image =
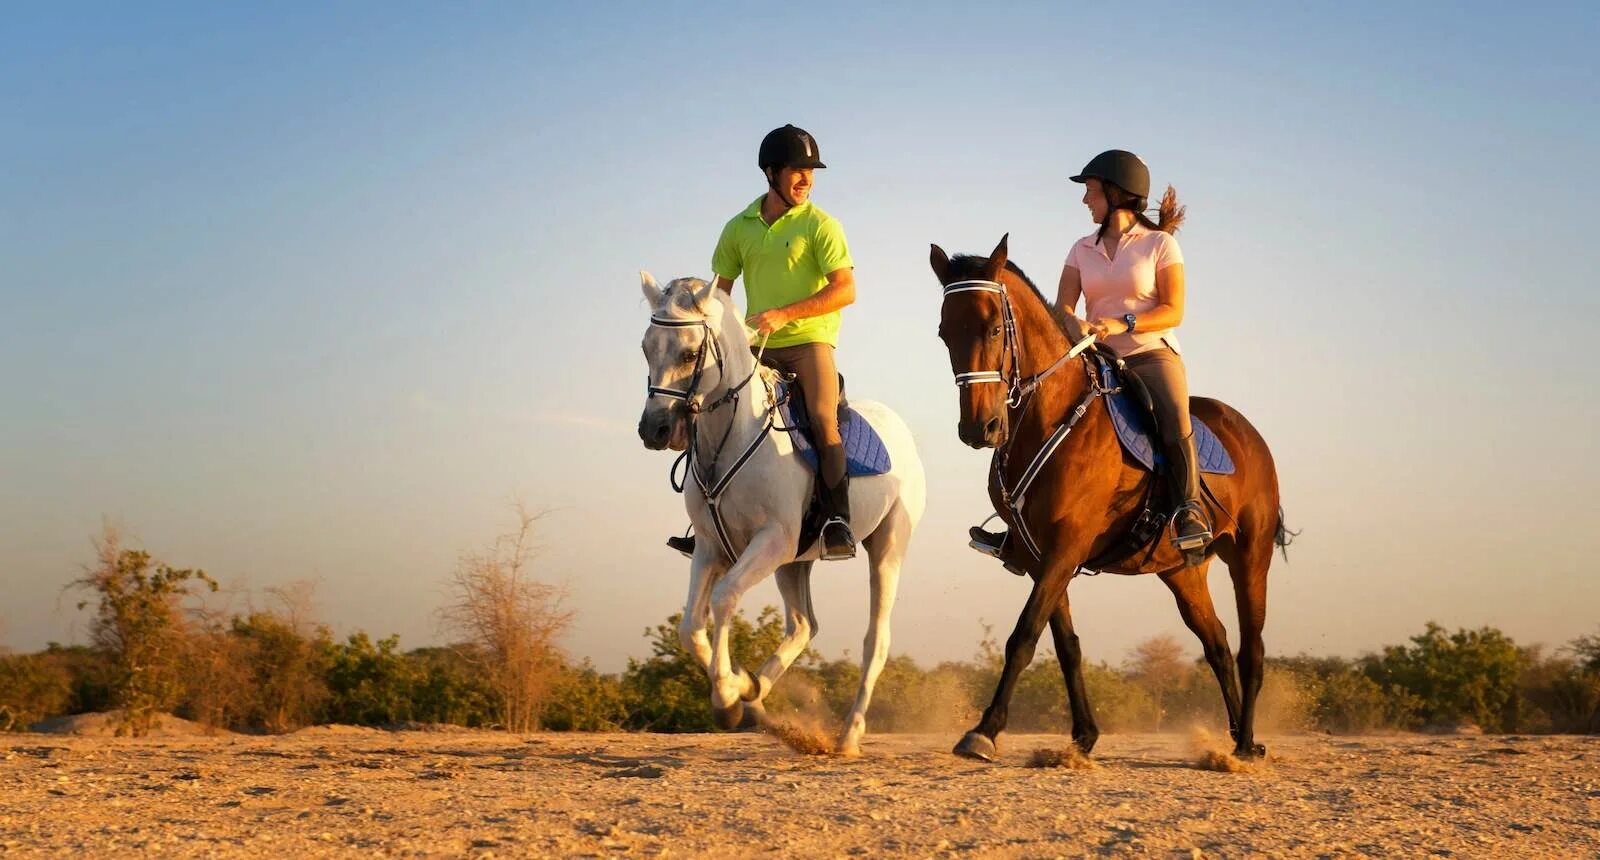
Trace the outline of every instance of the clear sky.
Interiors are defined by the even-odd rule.
[[[0,42],[0,643],[24,650],[84,638],[85,618],[59,591],[91,556],[88,538],[110,516],[159,556],[250,589],[315,578],[320,616],[337,631],[398,632],[407,646],[438,641],[435,611],[454,560],[508,527],[511,497],[543,509],[541,572],[568,585],[578,621],[566,645],[608,670],[647,650],[641,632],[681,606],[687,564],[660,544],[686,520],[665,478],[671,456],[642,449],[633,428],[643,402],[642,307],[635,271],[704,276],[719,226],[761,191],[755,148],[766,130],[790,121],[815,133],[827,163],[812,199],[843,221],[858,268],[859,302],[847,311],[839,357],[854,396],[886,401],[914,427],[929,473],[930,507],[907,560],[893,649],[927,661],[971,655],[984,620],[1008,631],[1027,586],[965,547],[965,528],[985,515],[985,455],[961,446],[926,245],[984,253],[1009,230],[1013,260],[1050,285],[1072,241],[1091,228],[1068,176],[1102,148],[1137,150],[1191,208],[1183,233],[1190,301],[1182,332],[1193,390],[1237,405],[1273,445],[1290,523],[1305,532],[1270,578],[1269,651],[1355,654],[1419,631],[1425,622],[1499,626],[1521,641],[1559,644],[1600,624],[1599,368],[1589,332],[1599,311],[1591,208],[1600,178],[1600,13],[1593,4],[1232,4],[779,4],[578,4],[29,4],[7,9]],[[1153,577],[1077,581],[1073,609],[1090,658],[1117,660],[1142,637],[1184,632],[1168,593]],[[865,562],[819,566],[814,577],[824,653],[859,652],[866,610]],[[770,583],[746,598],[752,608],[778,599]],[[1232,619],[1221,564],[1213,588]]]

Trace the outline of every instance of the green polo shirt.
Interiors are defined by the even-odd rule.
[[[769,227],[761,218],[763,195],[724,226],[711,261],[714,273],[731,281],[743,276],[749,316],[815,295],[827,285],[827,273],[854,266],[842,228],[837,220],[809,202],[790,209]],[[775,331],[767,342],[769,349],[818,342],[836,345],[840,323],[839,311],[821,316],[795,321]]]

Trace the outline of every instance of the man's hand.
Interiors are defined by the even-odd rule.
[[[794,320],[783,308],[773,308],[748,317],[746,322],[749,327],[755,330],[758,335],[769,335]]]

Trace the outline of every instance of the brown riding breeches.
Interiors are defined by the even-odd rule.
[[[845,478],[846,459],[838,424],[840,389],[833,346],[825,343],[807,343],[784,347],[767,349],[762,357],[762,363],[781,372],[795,377],[803,393],[812,430],[812,438],[818,450],[822,481],[826,486],[835,487]]]
[[[1125,358],[1127,369],[1138,376],[1150,393],[1163,442],[1169,445],[1191,435],[1191,425],[1185,367],[1179,355],[1166,346],[1160,347]]]

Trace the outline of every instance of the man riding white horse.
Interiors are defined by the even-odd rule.
[[[825,519],[821,534],[822,560],[854,558],[856,541],[850,529],[850,505],[846,454],[839,430],[840,384],[834,357],[842,309],[855,301],[853,265],[842,227],[837,220],[810,202],[815,170],[824,168],[815,139],[802,129],[787,124],[768,133],[759,147],[758,164],[766,179],[766,191],[724,226],[711,259],[717,288],[730,294],[734,281],[743,276],[749,325],[755,331],[758,345],[765,338],[761,362],[794,378],[803,393],[813,438],[819,457],[819,487]],[[694,536],[669,537],[668,546],[692,556]]]

